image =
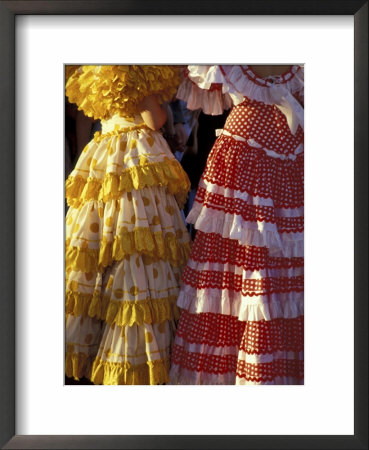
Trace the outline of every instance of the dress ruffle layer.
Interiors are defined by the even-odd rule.
[[[283,160],[269,156],[263,149],[251,146],[246,142],[238,141],[226,135],[221,135],[217,140],[209,156],[203,176],[204,181],[224,188],[246,193],[252,196],[272,200],[274,207],[289,209],[302,207],[304,203],[304,157],[302,152],[293,160]]]
[[[275,225],[268,226],[268,224],[262,222],[260,226],[255,222],[245,223],[240,215],[225,214],[224,212],[205,207],[200,204],[195,204],[187,218],[188,222],[194,224],[195,228],[205,233],[212,233],[219,234],[221,237],[236,240],[243,245],[247,245],[268,248],[271,256],[291,258],[304,256],[304,237],[303,232],[291,233],[279,233]]]
[[[236,318],[228,315],[208,314],[190,314],[184,310],[173,349],[171,376],[171,383],[191,384],[283,384],[288,380],[300,384],[303,377],[303,316],[299,316],[293,319],[278,319],[254,321],[240,321]]]
[[[162,384],[168,382],[169,360],[171,344],[174,338],[175,326],[174,321],[166,321],[156,324],[148,324],[127,326],[107,325],[92,369],[91,380],[96,384]]]
[[[160,186],[166,187],[168,193],[176,195],[180,202],[184,202],[190,187],[189,179],[171,152],[166,142],[159,132],[155,132],[140,126],[126,127],[127,123],[117,118],[110,119],[117,125],[115,131],[103,134],[97,133],[94,139],[84,149],[74,169],[66,182],[66,195],[69,205],[76,207],[90,200],[103,200],[106,204],[109,200],[121,198],[122,194],[147,187]]]
[[[92,369],[93,361],[95,356],[82,353],[76,353],[73,351],[68,351],[67,349],[65,360],[65,373],[67,377],[72,378],[76,380],[83,378],[90,378]]]
[[[96,134],[94,140],[86,146],[75,168],[67,182],[66,192],[70,206],[66,218],[66,311],[67,317],[66,338],[67,344],[66,361],[67,375],[75,378],[88,377],[96,384],[162,384],[168,382],[170,349],[179,312],[176,302],[181,272],[190,252],[190,238],[175,198],[185,200],[190,185],[187,176],[173,156],[160,133],[148,131],[136,116],[129,127],[130,119],[115,117],[103,124],[103,134]]]
[[[120,326],[115,323],[102,322],[90,317],[67,315],[67,334],[66,371],[67,376],[76,378],[87,377],[96,384],[162,384],[168,382],[169,361],[171,344],[174,340],[175,324],[174,320],[169,319],[156,323],[145,323],[144,311],[137,307],[132,313],[138,313],[137,317],[138,321],[143,320],[142,324],[135,323]],[[101,324],[103,331],[102,336],[98,328]],[[173,300],[172,305],[176,305]]]
[[[303,155],[298,155],[295,161],[285,161],[268,156],[263,150],[251,147],[246,142],[238,142],[227,136],[221,136],[216,142],[209,156],[207,165],[198,189],[193,207],[186,220],[204,233],[215,233],[226,239],[236,240],[243,246],[267,247],[271,256],[292,258],[303,257],[304,253],[303,227],[304,223],[303,194]]]
[[[68,320],[71,332],[71,340],[79,339],[89,343],[93,339],[99,338],[100,348],[93,353],[89,352],[88,346],[83,344],[68,344],[66,354],[66,376],[78,379],[85,377],[90,379],[95,384],[162,384],[168,382],[169,362],[169,350],[175,328],[173,321],[165,321],[158,324],[137,326],[137,325],[121,327],[113,325],[106,326],[102,339],[96,334],[91,334],[91,323],[96,324],[95,319],[69,316]],[[77,329],[82,319],[82,325]]]
[[[215,233],[205,232],[198,230],[196,236],[198,243],[193,249],[191,254],[191,258],[198,263],[212,263],[229,264],[235,266],[242,267],[246,270],[252,271],[264,269],[298,268],[304,266],[304,261],[303,257],[275,257],[270,254],[270,250],[266,246],[242,245],[238,240],[227,237],[223,237],[221,233]]]
[[[181,208],[185,202],[189,185],[187,178],[180,168],[179,163],[175,160],[171,161],[169,160],[159,163],[148,164],[145,166],[136,166],[128,169],[124,172],[119,174],[111,173],[106,174],[103,179],[77,177],[71,176],[67,179],[66,190],[68,205],[76,207],[88,201],[95,200],[102,200],[106,203],[110,200],[119,199],[124,192],[129,192],[152,186],[166,186],[169,193],[175,195]]]
[[[211,313],[231,315],[236,317],[242,321],[270,320],[276,318],[294,318],[304,314],[304,298],[302,292],[293,292],[263,295],[250,297],[244,296],[240,293],[227,290],[207,288],[208,289],[196,289],[189,286],[185,285],[181,291],[176,304],[181,308],[193,313],[207,312]]]
[[[149,361],[143,364],[135,366],[131,366],[129,363],[125,364],[107,362],[97,358],[94,362],[91,373],[91,379],[94,384],[115,385],[155,385],[166,384],[169,380],[168,376],[170,365],[170,359],[162,360]]]
[[[304,228],[304,211],[303,207],[291,208],[276,208],[271,199],[254,197],[246,193],[240,193],[231,189],[218,188],[218,186],[202,181],[197,191],[194,208],[198,212],[199,206],[203,206],[212,210],[222,212],[229,217],[232,215],[240,217],[245,224],[249,223],[256,224],[260,228],[267,226],[271,229],[274,229],[280,233],[295,233],[302,232]]]
[[[253,358],[252,362],[248,362],[244,355],[240,355],[236,353],[230,352],[223,348],[220,349],[202,348],[199,353],[192,348],[187,349],[181,346],[176,342],[173,348],[171,374],[171,383],[188,384],[283,384],[289,382],[293,384],[302,384],[304,366],[302,353],[298,352],[279,352],[269,355],[269,362],[260,362],[257,358]]]
[[[66,267],[75,270],[79,270],[85,272],[91,272],[100,270],[112,264],[113,261],[120,261],[126,257],[135,254],[145,255],[155,261],[161,259],[169,262],[174,266],[183,266],[187,260],[190,252],[190,242],[180,243],[176,240],[174,233],[169,232],[164,235],[160,232],[155,233],[151,233],[149,229],[141,230],[137,229],[132,232],[122,233],[122,236],[114,236],[114,243],[103,241],[100,249],[93,249],[67,246],[66,253]]]
[[[102,296],[99,294],[83,294],[76,292],[67,291],[66,296],[66,313],[78,316],[88,316],[103,320],[110,324],[114,323],[120,326],[131,326],[134,324],[141,325],[144,323],[160,323],[166,320],[178,320],[179,316],[179,310],[176,304],[177,295],[155,299],[150,297],[145,300],[135,301],[122,301],[112,300],[110,296]]]
[[[115,114],[123,116],[133,116],[137,114],[139,103],[147,96],[154,95],[159,99],[160,103],[171,100],[174,96],[180,82],[178,66],[159,65],[155,66],[135,65],[104,65],[100,66],[86,65],[81,66],[70,75],[66,85],[66,93],[71,103],[76,103],[81,111],[82,109],[85,115],[99,119],[105,119]]]
[[[301,292],[303,289],[303,268],[277,269],[263,269],[256,271],[248,271],[243,268],[229,264],[215,263],[198,263],[190,259],[182,277],[182,281],[187,285],[200,290],[205,289],[216,289],[240,293],[245,297],[261,297],[273,294],[279,294],[293,292]]]
[[[122,194],[120,199],[107,202],[99,201],[91,201],[77,208],[70,208],[66,217],[67,237],[66,266],[76,270],[82,270],[87,272],[103,268],[130,255],[137,253],[156,260],[160,259],[167,260],[174,266],[180,266],[186,262],[190,248],[190,240],[184,222],[174,198],[162,187],[153,187]]]
[[[68,332],[67,336],[65,368],[67,376],[75,379],[86,378],[90,378],[93,361],[98,350],[101,337],[101,322],[95,319],[87,318],[80,316],[72,316],[67,313],[66,320],[66,325]]]

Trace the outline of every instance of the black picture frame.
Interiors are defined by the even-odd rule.
[[[368,1],[362,0],[230,0],[223,2],[212,0],[188,0],[184,1],[160,0],[151,1],[143,0],[82,0],[66,1],[62,0],[24,1],[0,1],[0,100],[0,198],[3,211],[0,221],[1,236],[0,281],[1,295],[0,312],[0,445],[7,449],[57,449],[61,448],[88,449],[102,448],[119,449],[135,448],[150,449],[158,448],[167,449],[218,449],[222,448],[235,449],[247,448],[252,449],[368,449],[368,127]],[[15,153],[15,16],[22,14],[80,14],[85,15],[124,14],[174,15],[191,14],[218,15],[236,14],[241,15],[348,15],[354,16],[355,68],[354,112],[355,116],[354,147],[355,184],[354,265],[355,348],[354,379],[354,435],[303,436],[299,435],[275,436],[252,436],[248,435],[228,436],[69,436],[15,436],[15,368],[15,304],[16,284],[22,281],[15,278],[15,228],[16,224]]]

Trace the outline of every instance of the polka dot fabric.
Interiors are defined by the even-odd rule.
[[[223,131],[217,139],[209,156],[195,199],[194,206],[187,219],[194,224],[197,231],[189,260],[182,276],[182,285],[177,303],[183,310],[180,319],[173,348],[170,380],[174,384],[303,384],[304,376],[304,296],[304,268],[303,245],[304,219],[304,158],[303,154],[304,134],[300,125],[293,134],[284,114],[271,100],[272,94],[269,90],[279,84],[290,90],[293,97],[302,100],[301,70],[296,66],[283,76],[261,79],[247,66],[221,66],[218,81],[223,82],[223,92],[229,92],[234,99],[243,96],[242,101],[236,102],[228,117]],[[196,66],[190,66],[191,83],[196,83],[196,73],[201,81],[207,78],[203,70],[196,72]],[[199,104],[200,100],[193,99],[196,89],[192,86],[190,103]],[[204,99],[211,95],[211,87],[205,97],[198,86],[199,97]],[[212,78],[216,78],[217,66],[212,66]],[[234,92],[237,86],[243,87],[239,92]],[[215,92],[221,88],[217,82]]]
[[[299,127],[296,134],[292,134],[288,126],[286,118],[279,108],[274,105],[265,105],[264,103],[253,100],[245,99],[245,101],[236,107],[237,114],[231,114],[225,124],[224,128],[232,134],[243,137],[247,140],[252,139],[258,143],[262,148],[271,149],[279,154],[285,155],[294,154],[295,149],[303,142],[303,130]]]
[[[161,134],[146,127],[140,114],[130,117],[117,114],[117,107],[109,114],[104,103],[102,129],[86,146],[66,184],[66,195],[70,206],[66,216],[66,376],[76,378],[87,377],[95,384],[114,385],[154,385],[168,383],[171,349],[179,313],[176,303],[181,274],[190,252],[190,239],[177,202],[186,197],[189,186],[188,177],[177,162]],[[95,81],[110,87],[111,78]],[[79,91],[74,93],[79,100],[85,97]],[[102,71],[94,71],[94,76],[103,75]],[[90,99],[94,92],[84,92]],[[140,90],[140,86],[133,86],[134,91]],[[94,109],[100,106],[93,102]],[[85,108],[82,99],[80,107]],[[91,89],[87,83],[84,88]],[[156,82],[150,77],[150,83]]]
[[[228,136],[222,135],[216,142],[209,156],[203,176],[203,180],[214,184],[264,198],[271,199],[276,208],[295,208],[303,206],[304,161],[303,154],[298,154],[295,160],[283,160],[271,157],[262,149],[252,147],[247,143],[238,141]]]

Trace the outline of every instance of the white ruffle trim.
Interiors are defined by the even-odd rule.
[[[222,113],[225,108],[224,102],[237,105],[243,102],[245,97],[271,105],[276,105],[286,117],[292,133],[296,133],[299,124],[304,129],[304,115],[303,108],[291,94],[299,91],[303,92],[304,80],[303,67],[293,66],[290,73],[284,76],[284,83],[278,83],[278,77],[274,77],[277,82],[271,83],[259,78],[245,65],[204,66],[188,65],[188,78],[184,80],[179,89],[178,97],[187,102],[189,110],[202,108],[205,113],[214,115]],[[223,85],[221,90],[209,90],[214,83]],[[243,72],[247,71],[248,75]]]
[[[304,361],[304,352],[302,351],[298,352],[294,351],[278,350],[274,352],[270,353],[258,354],[252,354],[244,351],[243,349],[238,352],[238,360],[243,361],[249,364],[261,364],[270,363],[277,360],[290,360],[297,361],[295,360]]]
[[[270,294],[266,296],[244,296],[238,292],[226,290],[208,288],[199,290],[185,284],[181,289],[177,302],[178,306],[192,314],[197,313],[206,313],[225,314],[235,316],[241,321],[249,321],[270,320],[278,318],[295,318],[304,314],[304,294],[294,292]]]
[[[228,262],[225,263],[221,262],[213,262],[207,261],[203,262],[199,262],[189,258],[187,263],[187,267],[198,272],[211,272],[230,273],[233,275],[242,277],[242,280],[260,280],[267,277],[278,279],[282,277],[289,278],[304,276],[304,267],[291,267],[287,268],[283,267],[279,268],[266,268],[255,270],[247,270],[241,265],[235,265]]]
[[[232,99],[227,93],[223,94],[221,90],[215,90],[211,91],[199,88],[195,83],[186,78],[183,81],[179,87],[177,94],[177,98],[186,101],[188,109],[193,110],[201,109],[205,114],[214,115],[221,115],[226,110],[230,109],[233,105]]]
[[[221,67],[225,74],[225,78],[229,85],[229,92],[235,104],[238,104],[243,101],[244,97],[268,104],[275,104],[276,98],[280,97],[287,92],[294,93],[302,90],[304,85],[303,68],[298,66],[293,66],[290,79],[283,83],[274,83],[276,84],[267,83],[264,85],[257,84],[251,79],[246,76],[243,71],[249,70],[248,66],[231,65],[229,66],[225,65]],[[255,80],[264,81],[256,77],[255,76]]]
[[[244,192],[215,184],[205,180],[204,178],[200,178],[199,187],[206,190],[206,195],[211,194],[219,195],[227,198],[239,200],[253,206],[261,206],[270,207],[274,208],[276,217],[300,217],[304,215],[304,207],[290,208],[275,208],[274,203],[271,198],[265,198],[258,196],[249,194],[248,192]]]
[[[194,224],[195,228],[206,233],[214,233],[221,234],[223,238],[235,239],[239,241],[241,245],[252,245],[260,247],[267,247],[271,256],[300,257],[304,257],[304,233],[279,233],[275,224],[271,224],[264,222],[245,222],[241,216],[228,214],[217,210],[206,207],[196,201],[193,207],[186,219],[188,223]]]
[[[270,363],[277,360],[297,360],[304,361],[304,351],[295,352],[297,351],[277,350],[271,353],[258,353],[260,354],[250,353],[239,349],[238,345],[229,346],[215,345],[210,345],[206,343],[189,342],[181,337],[177,335],[175,339],[175,345],[184,348],[187,353],[193,353],[203,355],[219,357],[232,356],[237,356],[238,361],[244,361],[248,364],[261,364]]]
[[[202,90],[209,90],[213,83],[222,84],[222,88],[221,92],[230,94],[236,105],[245,97],[268,104],[274,104],[275,100],[276,92],[281,91],[285,92],[286,90],[292,93],[300,91],[304,88],[304,74],[303,67],[299,66],[293,66],[289,75],[289,79],[283,83],[269,83],[262,79],[254,75],[247,65],[198,66],[194,65],[188,65],[188,78]],[[244,71],[249,71],[250,77],[246,76]]]
[[[206,344],[208,343],[189,342],[181,337],[180,338],[177,333],[175,340],[175,345],[183,348],[189,353],[194,353],[211,356],[222,357],[231,355],[232,356],[236,356],[240,353],[237,345],[228,346],[222,345],[217,346]]]

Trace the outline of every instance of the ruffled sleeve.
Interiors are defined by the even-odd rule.
[[[219,66],[188,66],[185,77],[178,90],[177,97],[187,102],[187,108],[192,109],[201,109],[207,114],[216,115],[233,106],[242,103],[246,98],[272,105],[276,105],[285,115],[291,131],[295,133],[299,125],[303,126],[303,108],[296,98],[300,101],[303,96],[304,79],[303,74],[303,67],[294,64],[287,73],[266,79],[260,78],[246,65],[221,65]]]
[[[179,74],[179,68],[175,66],[108,65],[100,66],[89,66],[82,66],[71,75],[66,85],[66,93],[70,101],[77,104],[79,109],[84,111],[87,116],[97,119],[106,119],[116,114],[125,117],[131,117],[138,113],[138,106],[144,97],[151,95],[156,95],[160,103],[171,100],[175,95],[180,81]]]
[[[226,110],[231,108],[233,104],[229,92],[229,85],[222,72],[220,66],[202,66],[188,65],[184,78],[178,89],[177,98],[186,101],[188,110],[202,109],[205,114],[216,115],[220,115]]]

